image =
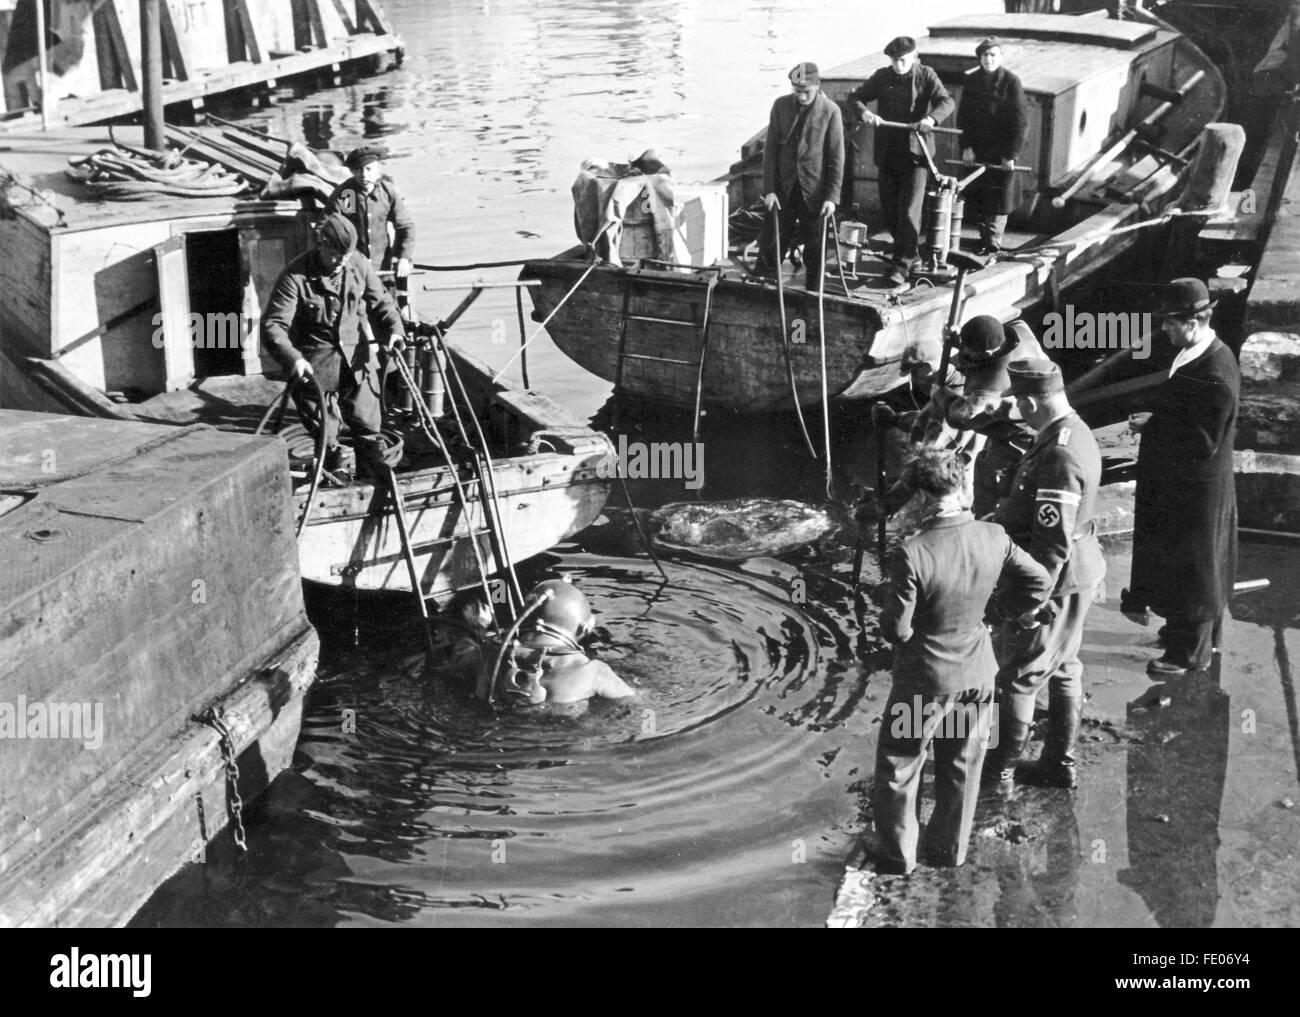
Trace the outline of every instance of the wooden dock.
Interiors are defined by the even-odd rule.
[[[230,799],[222,748],[239,761],[239,794],[248,801],[289,764],[297,740],[304,693],[314,678],[318,640],[304,612],[289,491],[289,465],[284,443],[197,427],[184,428],[0,410],[0,539],[7,549],[0,579],[0,868],[0,925],[104,926],[125,924],[159,884],[186,862],[201,859],[205,844],[228,824]],[[219,708],[229,741],[202,715]]]
[[[275,89],[293,79],[315,74],[337,84],[346,72],[379,72],[400,64],[405,47],[375,0],[309,0],[252,5],[248,0],[198,0],[182,5],[176,0],[162,0],[162,55],[166,72],[162,86],[162,104],[174,110],[201,111],[208,95],[246,90],[273,100]],[[116,0],[103,5],[48,52],[46,78],[49,94],[42,117],[39,66],[35,58],[10,67],[4,74],[4,101],[0,105],[0,132],[92,124],[137,115],[142,109],[140,36],[135,3]],[[54,0],[54,8],[70,6]]]

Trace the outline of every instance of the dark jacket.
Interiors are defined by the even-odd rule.
[[[961,147],[973,149],[977,162],[999,163],[1007,159],[1018,160],[1023,150],[1028,130],[1028,104],[1019,78],[1003,66],[990,75],[979,69],[968,75],[962,93],[957,115],[957,125],[961,132]],[[965,198],[992,214],[1008,214],[1017,203],[1016,177],[1013,172],[989,170],[971,184]]]
[[[907,75],[899,76],[889,67],[881,68],[848,96],[848,106],[860,120],[868,102],[877,101],[877,114],[886,120],[912,124],[927,116],[932,117],[937,125],[947,118],[954,110],[954,103],[935,71],[917,60]],[[878,166],[890,159],[921,157],[924,152],[914,132],[893,128],[877,128],[873,147],[874,161]],[[926,146],[931,154],[935,152],[932,138],[926,137]]]
[[[1046,570],[1015,545],[1001,526],[975,521],[968,512],[932,520],[923,530],[903,541],[891,560],[885,607],[881,617],[882,634],[895,645],[894,671],[895,687],[929,696],[992,686],[997,666],[984,618],[986,605],[997,589],[1000,609],[1008,616],[1016,617],[1047,601],[1053,586]]]
[[[324,391],[339,391],[339,380],[345,364],[358,368],[369,357],[366,345],[359,346],[363,318],[368,318],[380,343],[405,332],[398,309],[367,258],[355,250],[348,254],[337,277],[324,277],[313,249],[294,259],[281,273],[260,321],[263,346],[289,370],[300,355],[310,363]]]
[[[393,182],[383,176],[376,184],[370,195],[365,195],[360,183],[354,179],[346,181],[338,186],[329,200],[326,213],[341,212],[353,223],[358,235],[358,249],[369,258],[377,270],[390,270],[397,258],[413,259],[415,246],[415,224]],[[391,221],[394,228],[394,242],[391,251],[388,243],[387,224]]]
[[[1105,562],[1095,532],[1093,520],[1102,467],[1100,452],[1091,429],[1073,412],[1040,430],[1016,471],[1009,494],[999,502],[993,521],[1005,527],[1012,539],[1048,570],[1054,585],[1055,598],[1094,588],[1105,576]]]
[[[808,208],[815,213],[825,200],[839,202],[844,170],[844,139],[841,113],[837,105],[819,91],[809,109],[798,138],[791,136],[801,109],[794,94],[783,95],[773,103],[763,153],[763,194],[775,193],[783,202],[797,181]]]
[[[1217,618],[1227,604],[1235,577],[1236,543],[1236,510],[1233,458],[1240,375],[1235,356],[1216,338],[1207,351],[1181,368],[1160,388],[1152,408],[1152,416],[1141,435],[1137,474],[1131,593],[1138,601],[1166,617],[1172,614],[1200,624]]]

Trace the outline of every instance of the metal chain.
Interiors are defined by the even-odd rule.
[[[233,737],[223,718],[222,714],[217,707],[211,707],[199,720],[215,729],[219,736],[219,744],[225,768],[228,796],[228,805],[235,844],[243,852],[247,851],[246,838],[242,820],[242,799],[238,791],[239,769],[237,763]]]

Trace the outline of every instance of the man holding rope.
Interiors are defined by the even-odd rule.
[[[877,131],[872,152],[878,172],[881,205],[885,223],[891,232],[894,247],[889,281],[896,285],[904,284],[917,257],[923,204],[928,178],[928,156],[933,158],[933,143],[928,136],[935,126],[951,114],[955,104],[934,70],[917,61],[915,40],[903,35],[892,40],[883,51],[892,64],[877,71],[848,96],[849,108],[855,110],[861,122],[874,127],[882,122],[907,124],[912,129],[887,128]],[[877,102],[877,112],[868,111],[866,103]]]
[[[362,327],[368,319],[377,339],[389,346],[405,338],[405,328],[397,308],[369,261],[356,250],[357,233],[348,218],[338,213],[327,216],[315,229],[316,246],[288,264],[281,274],[264,311],[261,324],[263,344],[291,374],[293,384],[314,374],[328,403],[321,408],[314,390],[296,384],[293,395],[300,414],[315,435],[323,425],[325,432],[325,469],[332,472],[345,466],[345,453],[338,441],[340,411],[349,428],[361,462],[369,466],[386,461],[386,444],[381,432],[378,366]]]
[[[760,250],[756,265],[757,275],[772,275],[780,271],[785,252],[777,249],[777,226],[784,244],[798,240],[804,244],[805,288],[811,291],[822,288],[822,235],[835,209],[842,185],[844,165],[844,139],[841,113],[837,105],[821,93],[819,70],[815,63],[803,62],[789,71],[792,93],[778,98],[773,104],[763,154],[763,191],[768,213],[759,242]]]

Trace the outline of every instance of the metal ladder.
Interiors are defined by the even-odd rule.
[[[625,277],[614,390],[614,407],[611,421],[612,429],[617,431],[618,398],[621,392],[625,365],[628,360],[640,360],[674,365],[695,370],[692,442],[699,442],[703,379],[707,356],[713,294],[724,266],[694,266],[643,258],[638,264],[640,268],[655,266],[670,270],[662,275],[641,274],[635,269]],[[699,319],[680,319],[630,313],[634,280],[648,286],[696,287],[704,290],[703,312]],[[641,322],[690,328],[697,334],[699,353],[698,359],[692,360],[627,352],[627,339],[630,322]],[[696,273],[707,273],[707,278],[689,278],[677,273],[674,269],[686,269]]]

